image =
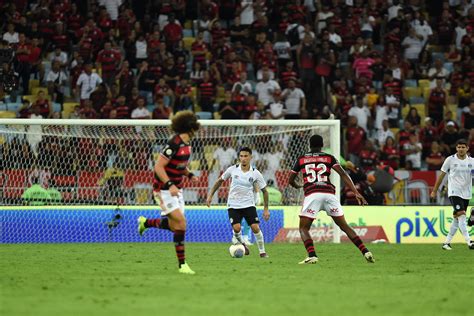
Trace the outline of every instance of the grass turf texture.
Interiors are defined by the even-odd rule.
[[[472,315],[472,277],[474,270],[474,251],[469,251],[465,245],[455,245],[452,252],[442,251],[440,245],[369,245],[377,260],[376,264],[368,264],[352,244],[336,244],[316,245],[321,262],[314,265],[297,265],[306,255],[302,244],[270,244],[266,247],[271,258],[261,259],[255,246],[251,247],[251,255],[242,259],[232,259],[228,254],[228,244],[187,244],[187,255],[190,266],[198,273],[194,276],[178,274],[173,244],[135,243],[111,244],[29,244],[0,246],[0,315],[19,315],[201,315],[293,315],[310,313],[324,315]]]

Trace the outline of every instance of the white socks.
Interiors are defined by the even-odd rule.
[[[466,221],[466,215],[461,215],[460,217],[454,218],[450,228],[449,234],[447,235],[445,243],[447,243],[447,244],[451,242],[458,229],[460,230],[467,244],[470,245],[471,240],[469,234]]]
[[[240,231],[236,233],[234,230],[233,234],[236,240],[241,244],[243,244],[242,237],[242,232]]]
[[[462,215],[458,217],[458,222],[459,228],[464,238],[468,245],[470,245],[470,238],[469,233],[467,227],[466,219],[466,215]]]
[[[450,243],[457,231],[459,226],[458,222],[458,218],[453,218],[453,222],[451,224],[449,232],[446,238],[446,239],[445,243],[448,244]]]
[[[256,239],[256,241],[259,251],[260,254],[265,253],[264,237],[262,232],[260,229],[259,233],[254,233],[254,235]]]

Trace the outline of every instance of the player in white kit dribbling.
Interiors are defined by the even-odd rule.
[[[240,163],[229,167],[216,182],[213,186],[207,199],[207,205],[209,208],[214,194],[225,180],[232,178],[227,201],[229,219],[233,229],[235,239],[244,246],[248,255],[249,251],[242,239],[241,224],[242,219],[244,218],[253,231],[260,254],[260,257],[265,258],[269,256],[265,253],[264,238],[259,226],[259,219],[257,214],[254,193],[256,185],[263,192],[264,208],[263,216],[265,220],[269,220],[270,214],[268,208],[268,193],[266,189],[266,183],[261,173],[249,164],[252,158],[252,150],[247,147],[243,147],[238,154]]]
[[[465,240],[468,245],[469,249],[474,250],[474,243],[470,238],[466,221],[466,212],[472,192],[472,177],[474,170],[474,158],[467,155],[469,148],[466,140],[462,139],[457,141],[456,146],[456,154],[447,157],[441,168],[441,173],[436,182],[430,197],[436,198],[437,191],[447,173],[448,175],[448,196],[453,208],[453,220],[445,242],[441,248],[445,250],[452,250],[450,243],[459,228]],[[472,225],[472,213],[468,224]]]

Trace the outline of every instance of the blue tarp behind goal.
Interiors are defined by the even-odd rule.
[[[99,207],[76,210],[70,207],[63,209],[56,207],[50,209],[44,207],[36,210],[29,209],[0,210],[0,243],[66,243],[75,242],[79,243],[90,242],[153,242],[172,241],[172,232],[155,229],[149,229],[142,238],[137,234],[137,218],[141,215],[152,218],[159,217],[159,212],[148,209],[128,209],[124,207],[117,211],[112,208]],[[204,209],[188,207],[186,211],[188,226],[186,236],[186,240],[190,242],[231,242],[232,233],[226,209]],[[262,220],[261,226],[266,242],[271,242],[283,226],[283,210],[271,210],[271,219],[267,222]],[[262,219],[262,211],[258,211],[259,217]]]

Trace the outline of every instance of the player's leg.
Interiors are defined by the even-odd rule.
[[[461,199],[463,198],[458,198],[458,199],[460,206],[460,210],[456,212],[455,217],[457,217],[458,221],[459,228],[467,244],[470,249],[474,249],[474,246],[472,241],[471,240],[467,226],[466,212],[469,202],[469,200]]]
[[[348,237],[361,252],[367,261],[372,263],[376,262],[372,254],[367,248],[361,239],[353,229],[347,223],[345,219],[344,215],[340,216],[334,216],[332,217],[334,221],[339,227]]]
[[[305,260],[298,263],[300,264],[313,264],[318,262],[318,258],[314,247],[314,243],[310,234],[310,229],[313,222],[322,206],[322,195],[317,193],[305,197],[302,208],[300,212],[299,230],[301,238],[307,252],[308,256]]]
[[[161,206],[163,216],[175,209],[179,209],[179,199],[170,195],[169,191],[162,190],[161,192],[153,192],[154,198],[156,203]],[[149,228],[155,228],[167,230],[171,230],[169,223],[169,218],[165,217],[149,219],[143,216],[138,217],[138,231],[140,235],[143,235],[145,231]],[[166,207],[167,204],[170,207]]]
[[[168,216],[170,229],[173,231],[173,241],[175,245],[175,249],[178,261],[179,271],[183,273],[190,274],[194,274],[194,270],[193,272],[186,263],[185,254],[185,242],[186,225],[186,221],[185,217],[183,213],[180,209],[177,209],[168,214]]]
[[[236,244],[243,244],[242,233],[242,229],[241,225],[242,217],[241,211],[233,208],[229,208],[228,210],[228,214],[229,220],[231,224],[233,232],[233,240],[234,240]]]
[[[459,223],[456,214],[457,200],[453,197],[449,197],[450,202],[453,207],[453,220],[450,226],[449,231],[446,237],[445,241],[442,246],[442,249],[447,250],[452,250],[452,248],[450,244],[459,227]]]
[[[189,266],[186,262],[185,257],[185,237],[187,226],[187,222],[184,214],[185,206],[182,189],[180,189],[177,199],[178,201],[179,208],[168,214],[169,222],[170,229],[174,232],[173,239],[175,245],[175,249],[179,264],[179,272],[186,274],[196,274]]]
[[[368,262],[375,262],[374,258],[372,254],[366,247],[361,239],[352,228],[348,224],[345,219],[343,210],[341,205],[339,201],[335,196],[327,194],[323,205],[324,209],[328,215],[332,217],[334,221],[339,227],[348,237],[361,252],[362,254]]]
[[[255,207],[250,207],[245,210],[244,216],[246,221],[250,226],[253,233],[256,239],[256,242],[259,250],[260,256],[260,257],[264,258],[268,257],[265,250],[264,237],[259,225],[260,222],[258,216],[257,212]]]
[[[242,238],[245,244],[249,246],[252,245],[252,244],[250,240],[251,235],[250,234],[251,231],[250,226],[244,218],[241,223],[242,229]]]
[[[469,217],[467,225],[470,226],[474,226],[474,207],[472,207],[470,213],[470,217]]]
[[[301,264],[313,264],[318,262],[318,258],[314,247],[314,243],[310,234],[310,229],[314,219],[309,217],[305,217],[300,215],[299,228],[300,235],[308,255],[306,259],[298,263]]]

